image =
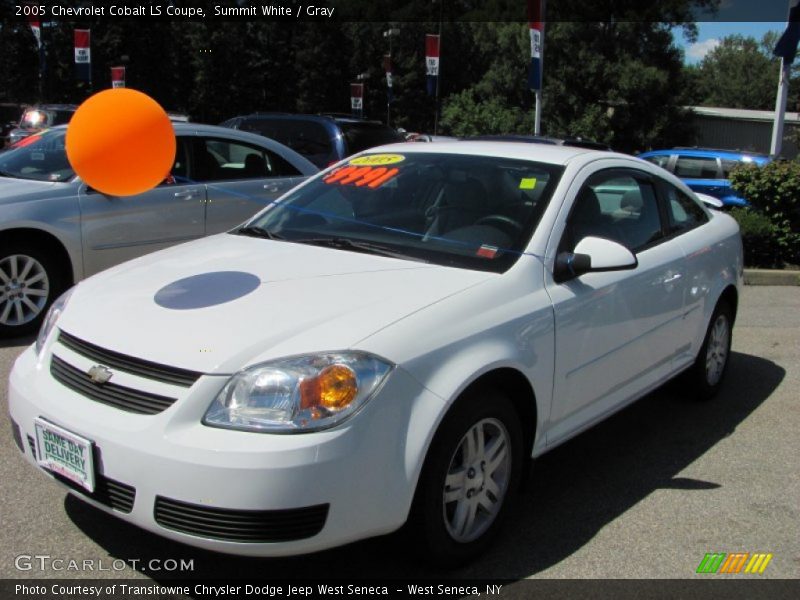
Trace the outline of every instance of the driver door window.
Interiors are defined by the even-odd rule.
[[[581,240],[589,236],[604,238],[620,243],[635,253],[646,249],[663,238],[662,224],[653,184],[637,177],[620,175],[619,171],[595,174],[587,183],[578,194],[567,223],[567,227],[561,250],[572,251]]]

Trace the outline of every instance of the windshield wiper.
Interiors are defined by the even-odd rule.
[[[4,171],[0,170],[0,176],[10,178],[18,178],[18,176],[9,172]]]
[[[318,237],[316,238],[295,239],[287,240],[292,242],[359,252],[422,262],[428,262],[427,260],[396,251],[378,244],[341,237]]]
[[[252,237],[256,237],[278,241],[285,241],[286,238],[278,234],[269,231],[261,227],[252,225],[248,226],[242,227],[232,232],[238,234]]]

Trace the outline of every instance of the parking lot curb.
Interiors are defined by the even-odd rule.
[[[796,270],[779,270],[757,269],[744,269],[744,283],[748,285],[773,286],[800,286],[800,271]]]

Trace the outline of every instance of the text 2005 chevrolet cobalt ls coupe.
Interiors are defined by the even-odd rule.
[[[52,306],[35,345],[20,355],[11,374],[9,403],[16,442],[27,459],[95,505],[154,533],[204,548],[245,555],[285,555],[314,551],[407,527],[433,559],[454,564],[477,555],[495,535],[528,458],[539,456],[684,371],[689,391],[705,397],[717,392],[725,373],[742,274],[742,246],[737,224],[727,215],[706,210],[683,183],[660,168],[629,156],[583,149],[510,143],[457,142],[387,146],[369,151],[312,178],[236,230],[127,262],[79,283]]]

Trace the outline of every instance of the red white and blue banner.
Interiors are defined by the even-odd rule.
[[[41,24],[38,16],[28,15],[28,23],[30,27],[36,42],[37,49],[41,49],[42,44],[41,37]]]
[[[800,0],[791,0],[789,4],[789,13],[787,27],[774,48],[774,55],[782,57],[787,64],[791,64],[795,59],[800,39]]]
[[[528,15],[530,31],[531,51],[531,61],[529,73],[529,86],[531,90],[542,90],[543,67],[542,53],[544,38],[544,27],[543,23],[544,11],[544,4],[545,0],[528,0]]]
[[[125,88],[125,66],[119,66],[117,67],[111,67],[111,78],[112,88]]]
[[[350,85],[351,107],[353,115],[358,116],[363,116],[363,109],[364,87],[364,83],[351,83]]]
[[[437,81],[439,74],[440,48],[440,36],[435,34],[426,34],[426,52],[425,56],[426,64],[427,86],[427,91],[429,95],[435,95],[437,86]]]
[[[393,85],[392,66],[391,55],[387,54],[383,56],[383,66],[385,73],[386,77],[387,89],[387,102],[391,103],[393,100]]]
[[[76,69],[76,78],[81,81],[91,82],[91,61],[90,38],[90,30],[86,29],[76,29],[74,32],[74,49]]]

